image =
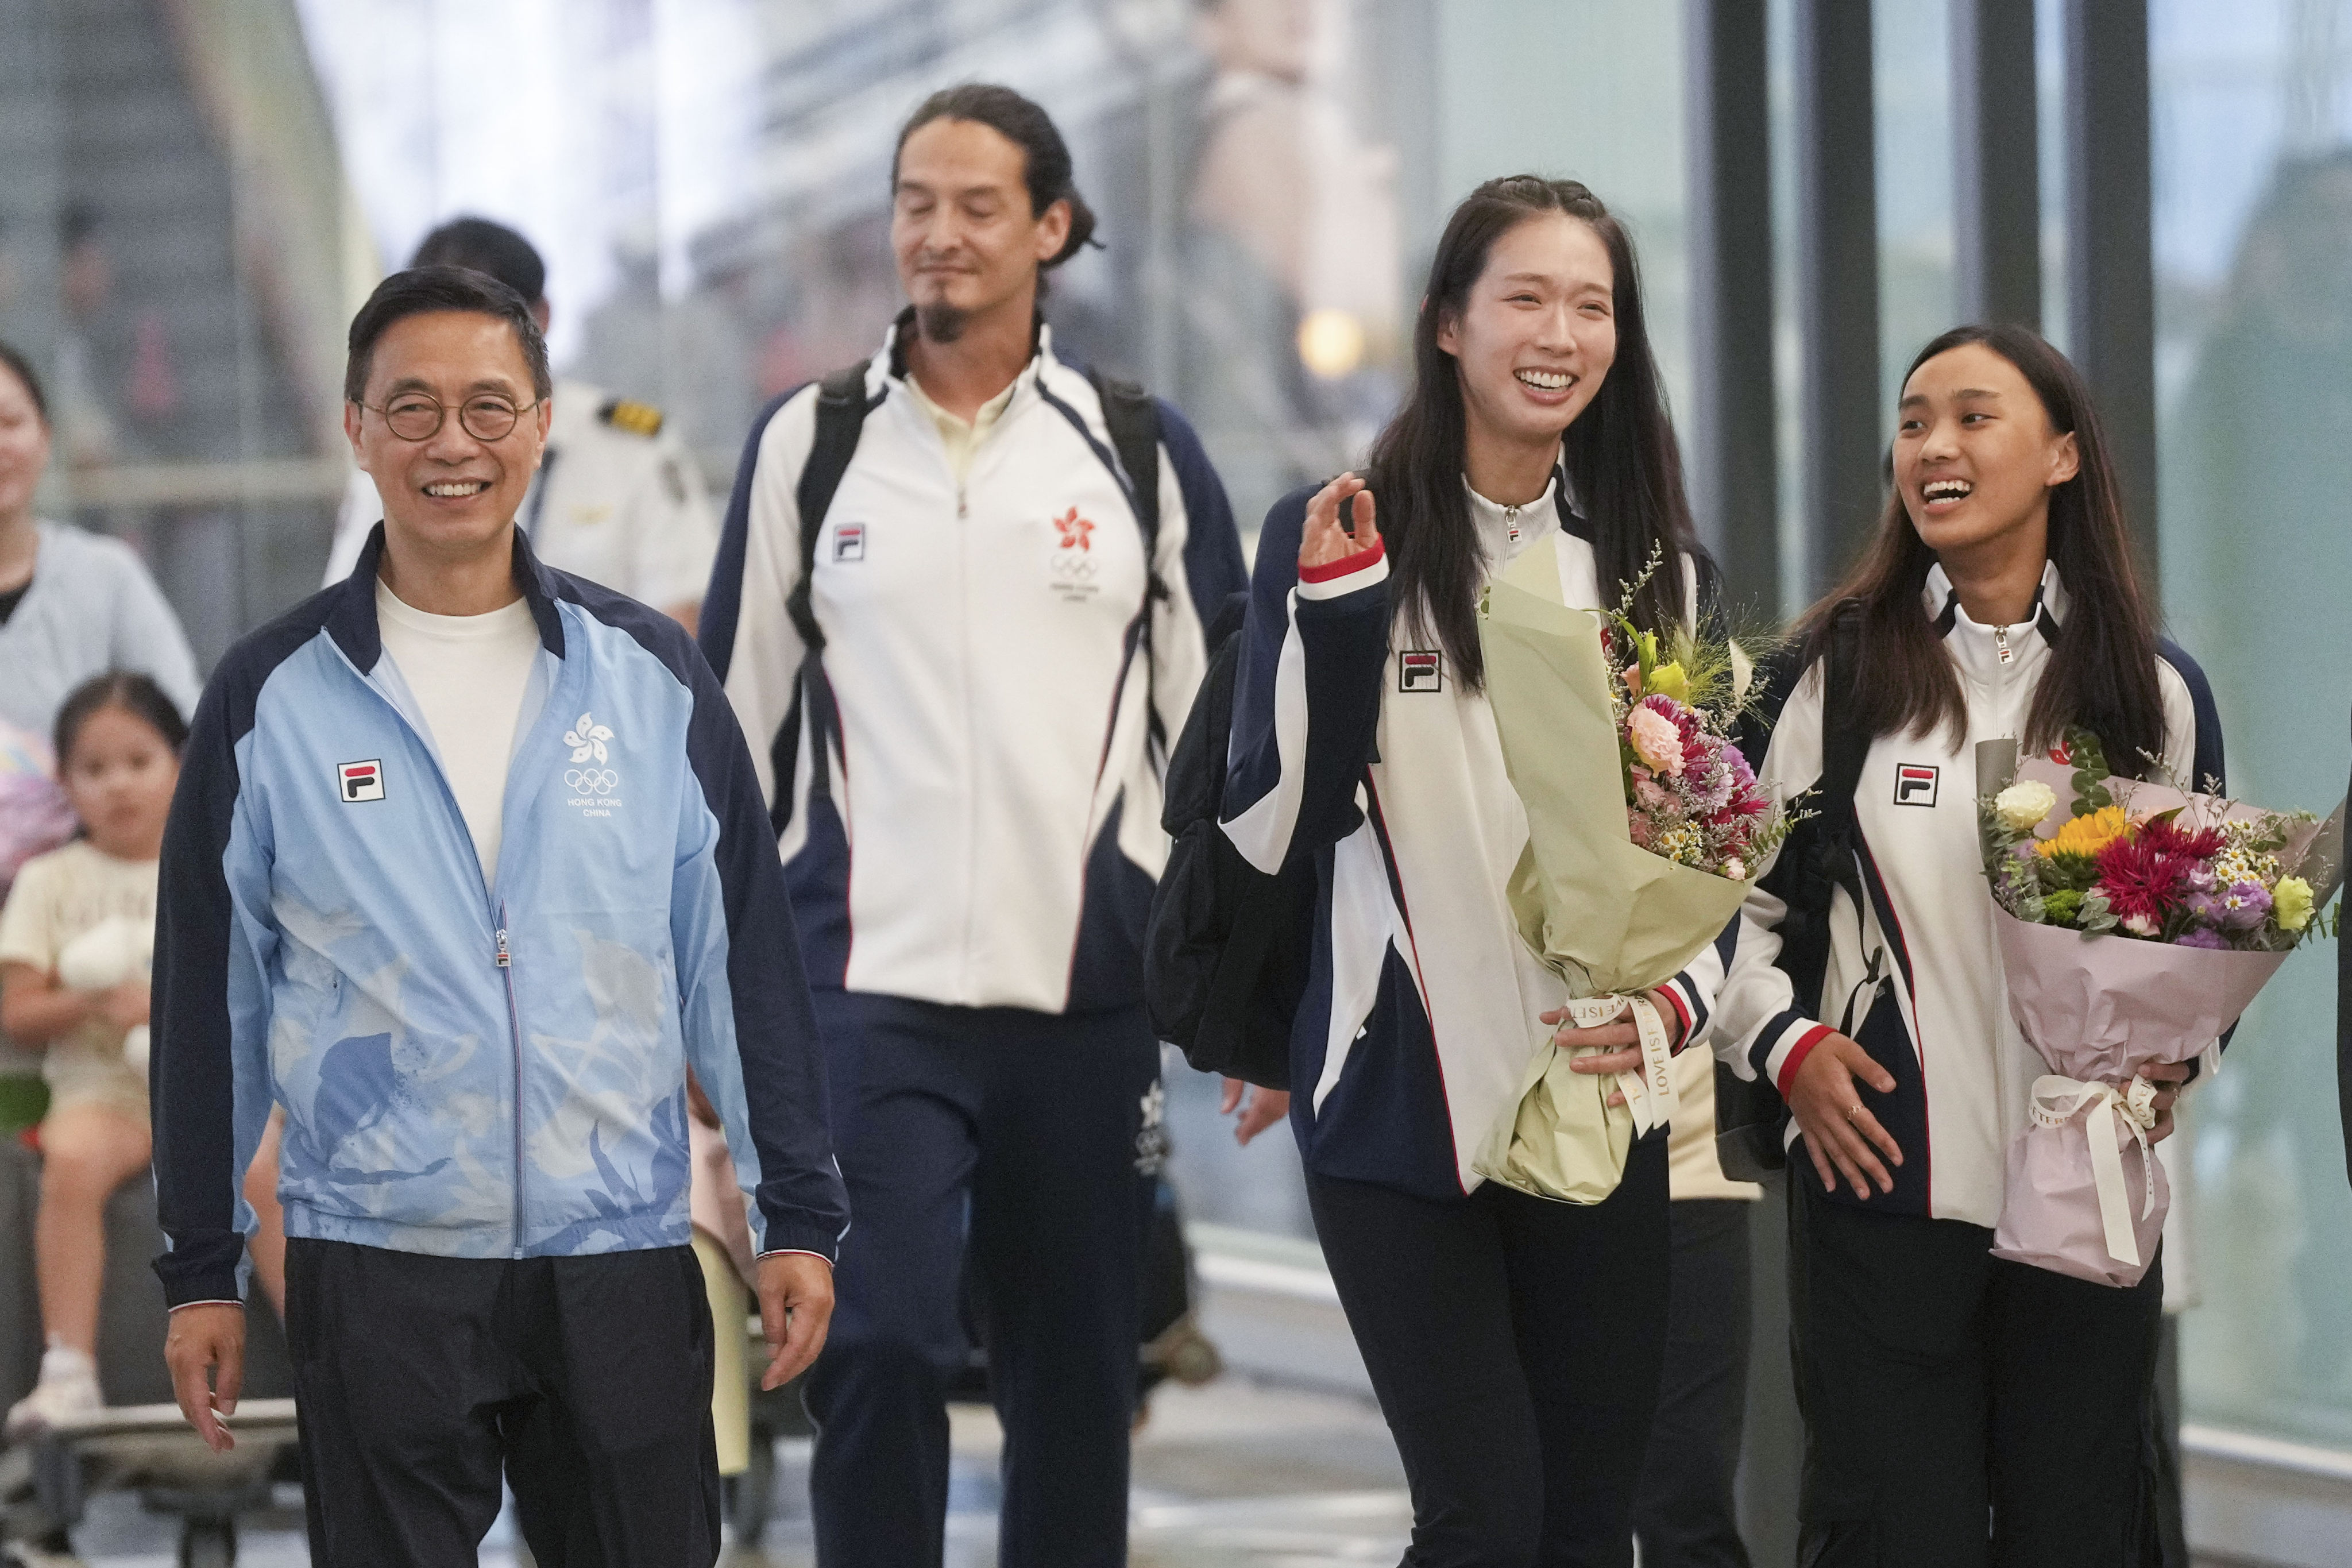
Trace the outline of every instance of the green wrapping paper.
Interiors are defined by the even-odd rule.
[[[1743,902],[1750,884],[1674,863],[1632,843],[1599,613],[1564,605],[1554,552],[1538,548],[1525,552],[1490,583],[1478,615],[1487,689],[1509,778],[1528,814],[1530,838],[1509,883],[1508,899],[1523,940],[1568,985],[1571,998],[1633,997],[1674,977],[1718,936]],[[1477,1173],[1532,1195],[1577,1204],[1600,1203],[1616,1189],[1633,1138],[1666,1119],[1672,1105],[1645,1089],[1643,1074],[1578,1075],[1538,1025],[1519,1100],[1488,1133],[1472,1164]],[[1607,1097],[1622,1085],[1631,1103],[1611,1107]]]

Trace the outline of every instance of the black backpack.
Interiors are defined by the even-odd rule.
[[[832,733],[835,723],[827,682],[813,679],[826,639],[812,608],[812,586],[816,551],[827,511],[858,446],[865,419],[873,405],[865,394],[870,359],[836,370],[819,382],[813,445],[794,490],[800,521],[798,576],[787,598],[786,609],[805,650],[793,708],[774,739],[772,758],[778,781],[793,779],[803,701],[816,704],[820,733]],[[1150,607],[1170,596],[1156,567],[1160,515],[1160,421],[1157,405],[1145,390],[1133,383],[1104,377],[1090,367],[1083,371],[1100,399],[1105,422],[1137,519],[1150,578],[1139,649],[1149,678],[1151,669]],[[772,816],[780,835],[790,819],[791,790],[780,786]],[[1165,744],[1155,705],[1146,698],[1153,743]],[[827,786],[825,752],[821,745],[814,759],[820,790]]]
[[[1835,890],[1843,886],[1859,910],[1864,896],[1858,868],[1859,833],[1854,795],[1874,737],[1851,724],[1847,698],[1858,671],[1859,616],[1850,605],[1840,608],[1832,623],[1823,687],[1823,763],[1810,807],[1816,815],[1797,825],[1761,885],[1786,902],[1777,963],[1790,978],[1795,1007],[1819,1019],[1831,942],[1831,907]],[[1785,1137],[1790,1113],[1775,1085],[1762,1078],[1742,1079],[1718,1058],[1714,1067],[1717,1161],[1727,1179],[1759,1182],[1786,1167]],[[1792,684],[1802,678],[1802,666],[1792,659],[1781,678]],[[1851,1016],[1843,1026],[1851,1035]]]
[[[1318,889],[1314,865],[1302,858],[1269,877],[1244,858],[1220,825],[1247,591],[1235,591],[1222,607],[1210,626],[1211,659],[1167,769],[1162,825],[1172,839],[1171,853],[1153,896],[1144,949],[1146,1005],[1157,1037],[1179,1046],[1192,1067],[1275,1089],[1288,1089],[1290,1029],[1306,985]]]

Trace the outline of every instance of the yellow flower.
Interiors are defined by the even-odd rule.
[[[1686,705],[1690,702],[1688,678],[1684,668],[1677,660],[1655,666],[1643,683],[1643,693],[1660,695]]]
[[[2273,915],[2281,930],[2291,932],[2300,932],[2308,925],[2313,914],[2314,892],[2309,883],[2302,878],[2288,877],[2281,879],[2273,890]]]
[[[2053,837],[2039,842],[2036,851],[2044,858],[2070,855],[2093,858],[2108,843],[2129,835],[2130,826],[2124,808],[2111,805],[2067,821]]]

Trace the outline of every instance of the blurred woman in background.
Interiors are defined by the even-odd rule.
[[[35,517],[35,496],[51,455],[52,427],[43,386],[24,354],[0,341],[0,897],[24,861],[59,844],[72,831],[73,818],[55,785],[48,735],[66,696],[94,676],[115,669],[148,674],[182,713],[192,711],[201,687],[194,661],[178,618],[137,556],[120,541]],[[38,1062],[0,1037],[0,1134],[38,1121],[43,1102]]]

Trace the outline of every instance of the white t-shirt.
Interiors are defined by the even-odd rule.
[[[0,916],[0,963],[23,963],[72,989],[92,991],[146,976],[152,958],[159,863],[119,860],[81,839],[26,862],[16,879]],[[96,1017],[49,1044],[40,1068],[51,1089],[53,1105],[92,1100],[111,1103],[139,1120],[146,1115],[145,1073],[125,1065],[123,1030]]]
[[[520,599],[496,611],[474,616],[447,616],[422,612],[402,602],[379,580],[376,599],[382,644],[419,709],[476,847],[486,886],[494,886],[502,825],[503,795],[520,710],[541,638],[528,602]]]

